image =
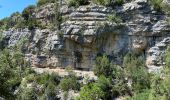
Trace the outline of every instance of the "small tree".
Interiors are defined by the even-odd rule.
[[[22,16],[25,20],[29,20],[32,16],[33,12],[35,12],[35,6],[33,5],[31,5],[27,7],[23,10],[22,15]]]
[[[58,0],[38,0],[37,5],[38,7],[48,3],[55,3],[55,1],[60,1]]]
[[[99,100],[103,98],[104,98],[104,92],[100,89],[102,88],[100,88],[95,84],[91,84],[87,85],[83,87],[82,88],[80,92],[80,96],[76,99],[79,100]]]
[[[79,7],[77,6],[86,5],[88,2],[88,0],[67,0],[67,4],[70,6]]]
[[[134,89],[137,93],[139,90],[139,92],[143,90],[143,89],[147,89],[150,88],[150,76],[144,64],[146,63],[142,60],[142,58],[136,56],[131,54],[129,54],[124,57],[124,61],[123,65],[125,69],[126,76],[130,79],[132,79],[132,85],[133,91]]]
[[[59,86],[63,91],[75,90],[79,90],[80,88],[80,84],[77,80],[76,76],[67,77],[67,76],[63,78],[60,83]]]
[[[106,77],[110,76],[111,75],[113,70],[112,71],[112,67],[109,60],[106,55],[102,55],[104,56],[98,57],[96,58],[94,70],[93,69],[94,73],[98,76],[103,75]]]

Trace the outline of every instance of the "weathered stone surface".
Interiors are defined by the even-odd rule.
[[[148,67],[150,72],[159,72],[162,67],[162,65],[164,65],[163,59],[163,55],[166,49],[166,48],[170,42],[169,39],[170,41],[170,37],[166,37],[168,38],[164,38],[161,42],[159,42],[153,47],[148,50],[148,56],[147,54],[146,64]]]
[[[11,29],[7,30],[9,31],[4,31],[3,34],[4,37],[7,38],[8,38],[8,46],[12,46],[16,45],[19,41],[20,40],[25,37],[25,38],[30,37],[30,31],[27,29],[16,29],[18,30]]]
[[[166,22],[168,21],[161,21],[163,20],[159,21],[154,25],[152,29],[154,33],[155,32],[170,32],[170,23]]]

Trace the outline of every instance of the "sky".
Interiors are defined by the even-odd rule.
[[[10,16],[11,14],[18,11],[18,12],[22,12],[24,8],[28,6],[28,5],[35,4],[36,4],[36,1],[38,0],[0,0],[0,19]]]

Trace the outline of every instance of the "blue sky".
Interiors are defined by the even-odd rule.
[[[22,12],[22,10],[26,7],[31,4],[35,4],[37,0],[0,0],[0,19],[2,19],[2,18],[10,16],[12,13],[17,11]]]

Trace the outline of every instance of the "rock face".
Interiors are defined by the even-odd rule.
[[[32,31],[26,30],[22,30],[18,32],[11,30],[4,32],[4,34],[9,46],[16,43],[16,41],[20,39],[20,37],[25,36],[29,38],[29,45],[27,51],[26,58],[33,62],[34,65],[40,67],[61,67],[72,66],[76,68],[90,70],[93,68],[94,63],[94,59],[102,54],[106,54],[112,62],[118,64],[122,64],[123,57],[126,53],[130,52],[134,52],[144,56],[147,60],[147,65],[150,69],[152,65],[160,67],[162,64],[158,58],[156,57],[160,57],[165,48],[169,42],[167,42],[169,38],[167,38],[170,34],[170,22],[166,21],[166,17],[163,13],[155,11],[153,9],[147,2],[147,0],[134,0],[134,1],[123,4],[125,5],[114,7],[115,8],[108,7],[92,4],[81,6],[77,8],[69,7],[63,2],[60,8],[61,14],[65,20],[60,24],[61,30],[59,31],[53,31],[49,29],[36,29]],[[48,25],[52,21],[54,20],[54,4],[49,4],[38,8],[36,15],[37,20],[40,20],[44,25]],[[122,20],[119,22],[115,21],[118,19]],[[158,59],[159,61],[154,61]],[[116,17],[119,16],[120,18]]]
[[[149,72],[158,72],[159,74],[161,67],[162,69],[162,65],[164,65],[163,59],[163,55],[167,47],[170,42],[170,37],[166,37],[168,38],[164,38],[161,42],[157,43],[154,47],[151,47],[148,51],[148,53],[146,63],[149,69]]]

